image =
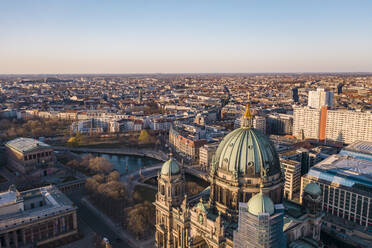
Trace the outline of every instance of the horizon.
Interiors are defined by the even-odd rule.
[[[0,28],[2,32],[0,43],[0,75],[33,75],[48,74],[52,75],[73,74],[224,74],[242,74],[281,73],[285,74],[318,73],[372,73],[372,33],[366,32],[372,25],[372,17],[369,12],[372,7],[372,2],[364,1],[313,1],[309,3],[286,0],[281,2],[271,1],[234,1],[230,2],[220,1],[159,1],[155,2],[137,1],[58,1],[31,1],[1,1]]]

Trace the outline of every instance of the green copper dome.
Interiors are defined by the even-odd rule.
[[[257,216],[262,213],[267,213],[271,215],[275,212],[274,205],[273,201],[267,196],[261,192],[257,194],[250,199],[247,204],[248,208],[248,212],[252,214]]]
[[[306,185],[304,189],[304,192],[309,193],[312,195],[321,195],[321,190],[319,186],[317,184],[313,183],[310,183]]]
[[[164,175],[170,176],[171,175],[175,175],[180,173],[180,168],[177,162],[171,157],[169,160],[164,163],[161,169],[161,174]]]
[[[269,176],[280,172],[280,164],[278,156],[274,147],[268,137],[256,129],[248,127],[243,127],[235,130],[228,134],[222,141],[217,149],[214,161],[217,169],[220,168],[240,175],[252,177],[259,177],[263,174]]]

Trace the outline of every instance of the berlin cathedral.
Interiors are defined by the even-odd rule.
[[[154,204],[156,209],[155,243],[158,248],[221,248],[300,247],[323,247],[320,241],[320,232],[323,214],[320,209],[321,197],[321,190],[318,185],[311,183],[307,185],[303,191],[301,204],[283,200],[283,194],[284,180],[279,158],[274,146],[267,136],[252,127],[252,117],[248,105],[242,121],[242,127],[230,132],[221,142],[212,160],[208,177],[210,186],[195,197],[187,197],[185,186],[185,177],[183,169],[172,157],[164,163],[158,176],[158,190]]]

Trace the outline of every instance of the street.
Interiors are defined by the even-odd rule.
[[[104,221],[91,210],[82,203],[83,195],[79,192],[75,192],[77,193],[72,193],[67,195],[76,205],[78,208],[78,218],[80,218],[95,232],[100,235],[109,239],[111,244],[113,248],[124,248],[131,246],[123,240],[117,235],[115,231],[111,229],[111,227],[107,225]],[[72,245],[68,247],[73,247]],[[120,240],[119,242],[116,240]]]

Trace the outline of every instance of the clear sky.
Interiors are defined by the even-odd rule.
[[[271,1],[259,0],[236,1],[232,0],[215,1],[199,0],[172,0],[168,1],[156,0],[116,0],[0,0],[0,74],[13,73],[133,73],[224,72],[372,72],[372,1],[344,0],[333,1],[299,0],[293,1],[275,0]]]

